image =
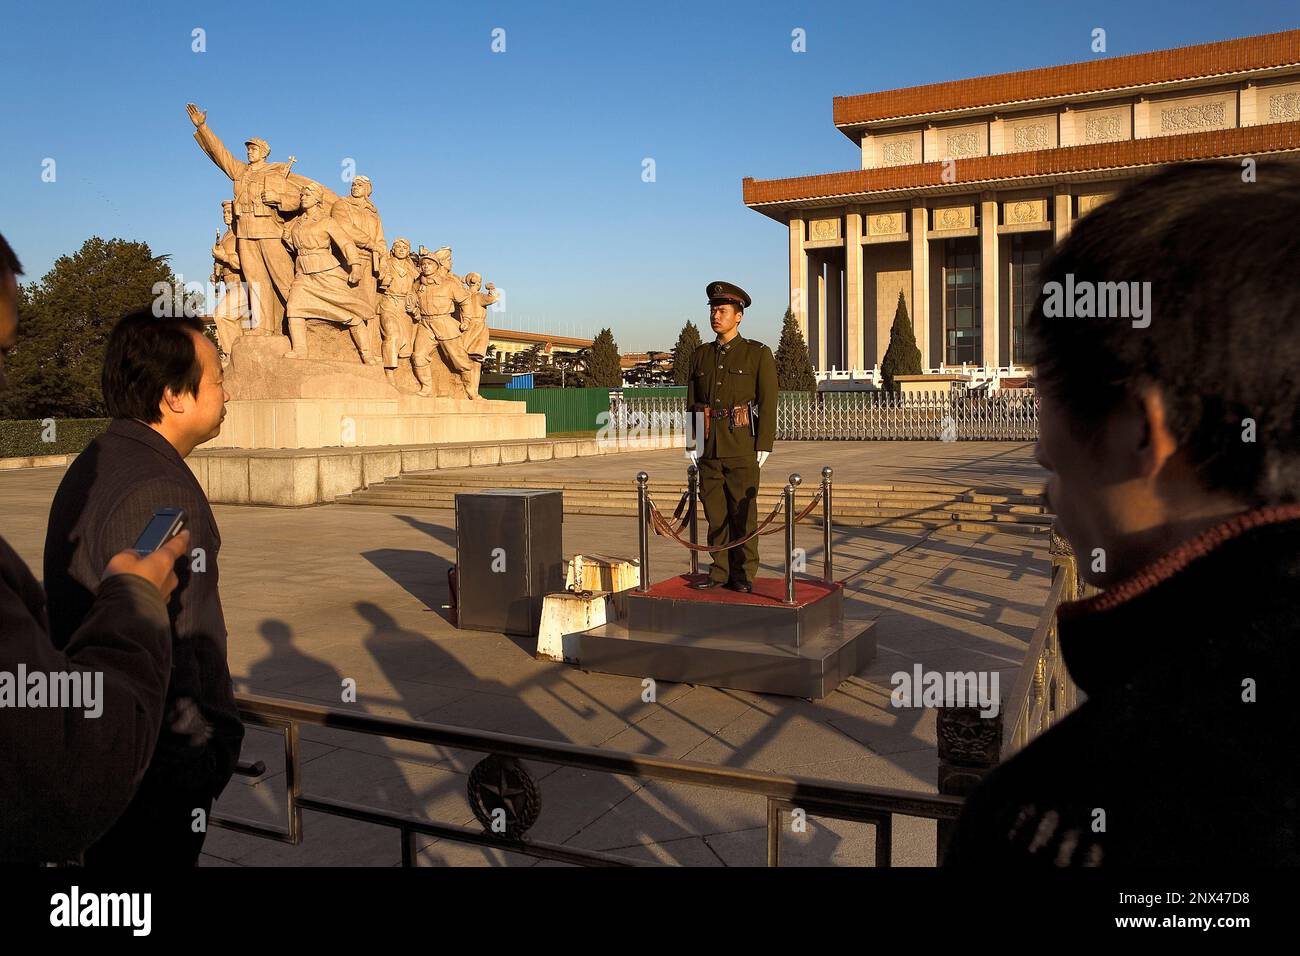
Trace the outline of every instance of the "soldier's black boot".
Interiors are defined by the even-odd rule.
[[[688,587],[697,590],[706,590],[722,586],[726,583],[709,577],[701,581],[689,583]]]

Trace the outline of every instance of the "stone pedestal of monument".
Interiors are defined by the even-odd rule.
[[[363,365],[347,331],[319,323],[309,323],[308,358],[287,359],[288,339],[280,335],[244,335],[235,341],[224,381],[231,396],[221,434],[203,448],[294,449],[364,447],[519,440],[545,437],[545,415],[527,413],[522,403],[468,399],[458,381],[446,377],[433,383],[443,394],[425,398],[415,394],[419,386],[406,359],[398,369],[396,386],[389,383],[380,365]]]
[[[231,398],[219,436],[196,449],[187,461],[212,502],[301,506],[323,503],[407,471],[532,459],[535,443],[545,444],[545,415],[528,413],[522,402],[470,400],[449,375],[433,382],[444,394],[422,398],[408,359],[398,368],[396,385],[389,383],[381,365],[364,365],[347,331],[327,323],[308,323],[308,358],[286,358],[290,343],[284,335],[245,334],[236,339],[223,377]]]

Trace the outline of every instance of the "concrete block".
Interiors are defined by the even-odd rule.
[[[403,469],[403,456],[401,452],[395,451],[367,451],[362,454],[362,472],[363,486],[367,487],[385,480],[400,475]]]
[[[296,507],[318,503],[318,477],[319,459],[315,457],[248,457],[247,462],[249,494],[249,503]]]
[[[207,494],[211,501],[234,504],[250,504],[250,495],[248,471],[248,459],[244,457],[223,457],[209,458]]]
[[[462,446],[438,449],[438,469],[470,467],[471,462],[471,451],[469,447]]]
[[[401,472],[405,472],[436,470],[438,466],[438,448],[421,448],[419,449],[402,449],[401,454]]]
[[[500,447],[500,464],[508,464],[522,463],[529,460],[529,444],[519,442],[503,443]]]
[[[621,592],[640,585],[640,567],[637,561],[601,554],[577,554],[568,562],[566,574],[566,587],[574,587],[576,581],[580,581],[582,590],[609,592]]]
[[[332,501],[336,496],[349,494],[361,487],[362,476],[361,453],[333,453],[319,456],[317,493],[319,501]]]
[[[577,457],[577,444],[575,441],[563,440],[553,442],[553,450],[552,454],[555,459],[564,459]]]
[[[46,455],[44,456],[24,456],[5,458],[0,458],[0,470],[11,470],[68,465],[78,456],[74,455]]]
[[[529,443],[527,447],[527,461],[539,461],[552,460],[554,456],[554,443],[546,442]]]
[[[562,592],[545,595],[539,629],[536,658],[575,664],[579,664],[580,648],[579,634],[607,622],[607,595],[597,593],[585,598],[578,594]]]
[[[208,483],[207,479],[208,475],[208,464],[209,460],[207,456],[192,454],[185,459],[187,465],[201,486],[206,490]]]
[[[497,444],[490,444],[479,446],[475,446],[470,449],[471,455],[471,465],[475,466],[498,465],[501,461],[501,446]]]

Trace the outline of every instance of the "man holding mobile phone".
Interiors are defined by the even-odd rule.
[[[219,433],[226,399],[218,353],[197,319],[157,317],[144,310],[121,319],[107,342],[103,380],[104,400],[114,421],[70,465],[52,504],[45,551],[45,582],[51,601],[51,629],[56,646],[62,646],[89,612],[91,591],[112,555],[133,545],[148,546],[171,533],[181,511],[189,531],[189,559],[179,566],[179,582],[168,608],[175,643],[166,718],[151,765],[128,811],[86,855],[86,866],[194,866],[202,847],[212,803],[226,786],[236,766],[243,735],[226,660],[226,630],[218,588],[219,531],[208,500],[184,459],[195,447]]]
[[[54,707],[30,708],[0,714],[0,862],[30,864],[76,860],[127,808],[152,757],[162,720],[171,659],[171,639],[166,603],[177,585],[175,563],[188,549],[189,535],[183,531],[147,557],[126,550],[111,557],[96,585],[88,612],[60,651],[50,640],[44,590],[12,548],[0,537],[0,673],[89,673],[103,676],[98,715],[93,717]],[[17,280],[22,268],[8,243],[0,235],[0,388],[4,387],[3,355],[17,340]]]

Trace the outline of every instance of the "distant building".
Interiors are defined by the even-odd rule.
[[[495,346],[499,361],[503,363],[513,354],[525,351],[536,344],[542,343],[541,355],[543,362],[550,364],[555,352],[570,353],[593,347],[593,340],[529,332],[489,328],[489,346]]]
[[[620,365],[624,370],[651,363],[651,352],[630,352],[620,355]],[[655,351],[654,367],[672,369],[673,363],[673,353],[669,351]]]
[[[861,169],[775,180],[744,179],[743,198],[748,207],[788,226],[790,300],[820,379],[860,378],[883,359],[900,291],[905,299],[926,370],[968,364],[984,368],[975,381],[1024,376],[1024,323],[1038,293],[1035,273],[1044,256],[1081,216],[1113,196],[1128,181],[1171,162],[1228,158],[1241,161],[1269,156],[1300,158],[1300,30],[834,99],[834,125],[861,149]]]
[[[624,353],[620,357],[620,365],[623,375],[623,385],[672,384],[674,356],[672,351],[657,351],[653,353],[647,352]]]

